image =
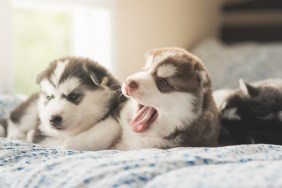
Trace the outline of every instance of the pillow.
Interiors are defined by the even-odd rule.
[[[282,43],[272,43],[264,44],[251,42],[245,43],[241,43],[230,45],[225,44],[215,39],[211,39],[204,41],[195,47],[192,52],[200,58],[205,64],[210,73],[211,78],[213,82],[213,89],[227,88],[231,89],[236,88],[240,85],[238,81],[241,77],[245,82],[251,82],[265,79],[274,78],[281,78],[282,74]]]

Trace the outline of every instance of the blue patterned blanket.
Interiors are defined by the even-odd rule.
[[[2,138],[0,141],[0,188],[13,187],[17,188],[26,187],[99,187],[103,188],[112,187],[145,187],[149,188],[158,187],[223,187],[235,188],[242,187],[252,188],[265,187],[282,187],[282,146],[270,145],[249,145],[233,146],[213,148],[177,148],[166,150],[154,149],[134,150],[125,152],[112,150],[93,152],[72,151],[48,148],[45,148],[25,142],[17,141],[13,141]]]

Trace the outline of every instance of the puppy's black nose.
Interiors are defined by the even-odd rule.
[[[55,127],[59,127],[62,121],[62,117],[58,115],[53,115],[55,116],[52,116],[50,120],[50,124]]]

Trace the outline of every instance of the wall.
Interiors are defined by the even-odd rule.
[[[111,70],[119,80],[123,81],[129,75],[142,68],[144,61],[144,53],[151,48],[169,46],[176,46],[188,48],[195,44],[201,39],[208,36],[212,36],[216,35],[219,22],[219,8],[221,0],[51,0],[47,2],[51,2],[61,4],[85,5],[89,7],[95,7],[99,6],[108,10],[112,13],[112,36],[113,44],[109,54],[113,66]],[[0,93],[11,93],[13,88],[12,47],[11,19],[12,13],[11,0],[0,0],[0,7],[0,38]],[[25,0],[26,4],[45,2],[44,0]],[[13,0],[13,2],[23,2],[23,0]]]
[[[137,0],[115,0],[113,19],[114,19],[113,34],[114,43],[113,52],[113,62],[114,64],[113,71],[118,78],[122,81],[129,75],[142,68],[144,61],[144,54],[148,49],[157,47],[174,46],[188,48],[203,38],[216,35],[219,22],[219,7],[221,0]]]
[[[10,0],[1,0],[0,3],[0,55],[0,93],[11,94],[12,92],[12,85],[13,81],[12,74],[12,63],[11,65],[12,60],[12,56],[11,52],[12,46],[12,42],[11,21],[12,17],[11,11],[12,9]],[[4,7],[6,8],[1,8]]]

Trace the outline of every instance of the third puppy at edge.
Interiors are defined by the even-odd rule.
[[[206,68],[200,59],[183,49],[179,48],[161,48],[150,50],[146,55],[146,64],[142,70],[128,77],[122,86],[122,92],[129,99],[121,112],[120,121],[123,131],[119,143],[113,148],[121,150],[148,148],[167,148],[187,146],[217,146],[217,142],[219,131],[218,111],[212,96],[212,84]]]

